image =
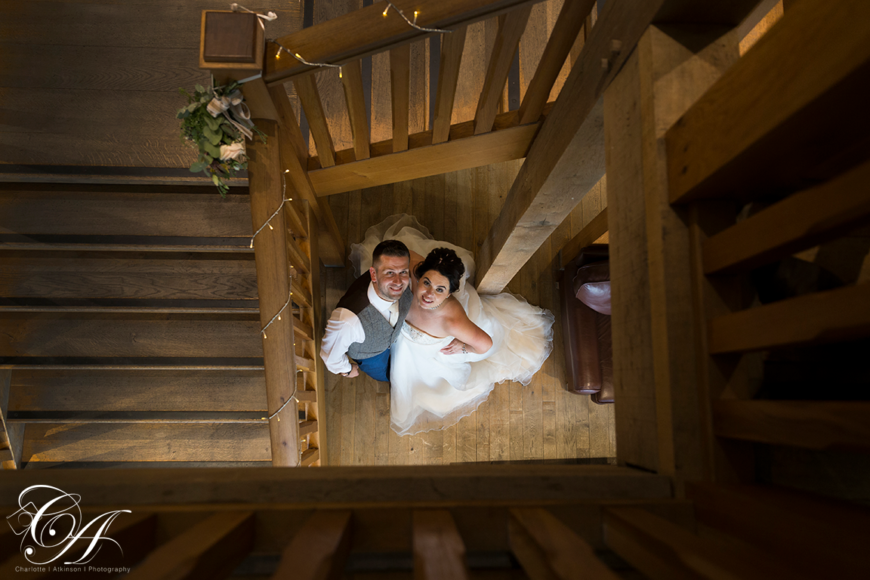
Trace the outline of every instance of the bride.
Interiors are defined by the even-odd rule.
[[[528,384],[552,350],[554,316],[550,312],[529,304],[523,298],[504,293],[494,296],[479,296],[473,286],[474,260],[469,251],[454,245],[432,239],[427,229],[412,216],[398,215],[370,228],[363,243],[352,245],[351,260],[359,272],[369,268],[373,248],[384,239],[402,240],[411,252],[411,286],[413,301],[399,337],[392,348],[390,377],[391,389],[391,427],[401,436],[449,427],[472,413],[487,399],[495,384],[509,380]]]

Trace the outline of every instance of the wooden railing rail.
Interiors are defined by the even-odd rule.
[[[417,30],[408,25],[400,15],[391,10],[384,16],[386,5],[374,4],[277,39],[278,43],[312,63],[344,64],[425,38],[434,33]],[[468,24],[503,14],[525,5],[530,6],[542,0],[393,0],[393,4],[413,20],[415,10],[419,13],[417,24],[425,28],[454,30]],[[271,44],[266,55],[264,78],[269,86],[292,80],[320,69],[303,64],[285,53],[277,57],[277,45]]]

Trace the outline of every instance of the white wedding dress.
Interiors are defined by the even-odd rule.
[[[401,436],[449,427],[474,412],[493,390],[495,382],[514,381],[527,385],[552,351],[554,316],[548,311],[529,304],[522,298],[507,293],[479,296],[473,286],[475,265],[472,254],[463,248],[432,239],[427,229],[418,223],[415,217],[403,214],[394,216],[368,229],[363,243],[353,245],[350,258],[358,274],[370,268],[373,248],[384,239],[396,239],[405,243],[408,248],[424,257],[434,248],[446,247],[454,250],[464,263],[467,272],[454,296],[460,301],[470,320],[490,335],[494,344],[487,353],[443,355],[440,351],[455,337],[433,337],[406,323],[392,349],[390,378],[391,386],[391,427]]]

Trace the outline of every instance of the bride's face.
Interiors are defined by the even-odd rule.
[[[449,279],[435,270],[431,270],[424,273],[421,277],[417,285],[415,297],[419,306],[424,309],[431,310],[438,308],[450,295],[449,286]]]

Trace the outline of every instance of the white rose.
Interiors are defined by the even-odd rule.
[[[222,145],[220,148],[220,158],[222,161],[233,160],[239,162],[243,162],[245,159],[246,150],[244,141],[236,142],[229,145]]]

